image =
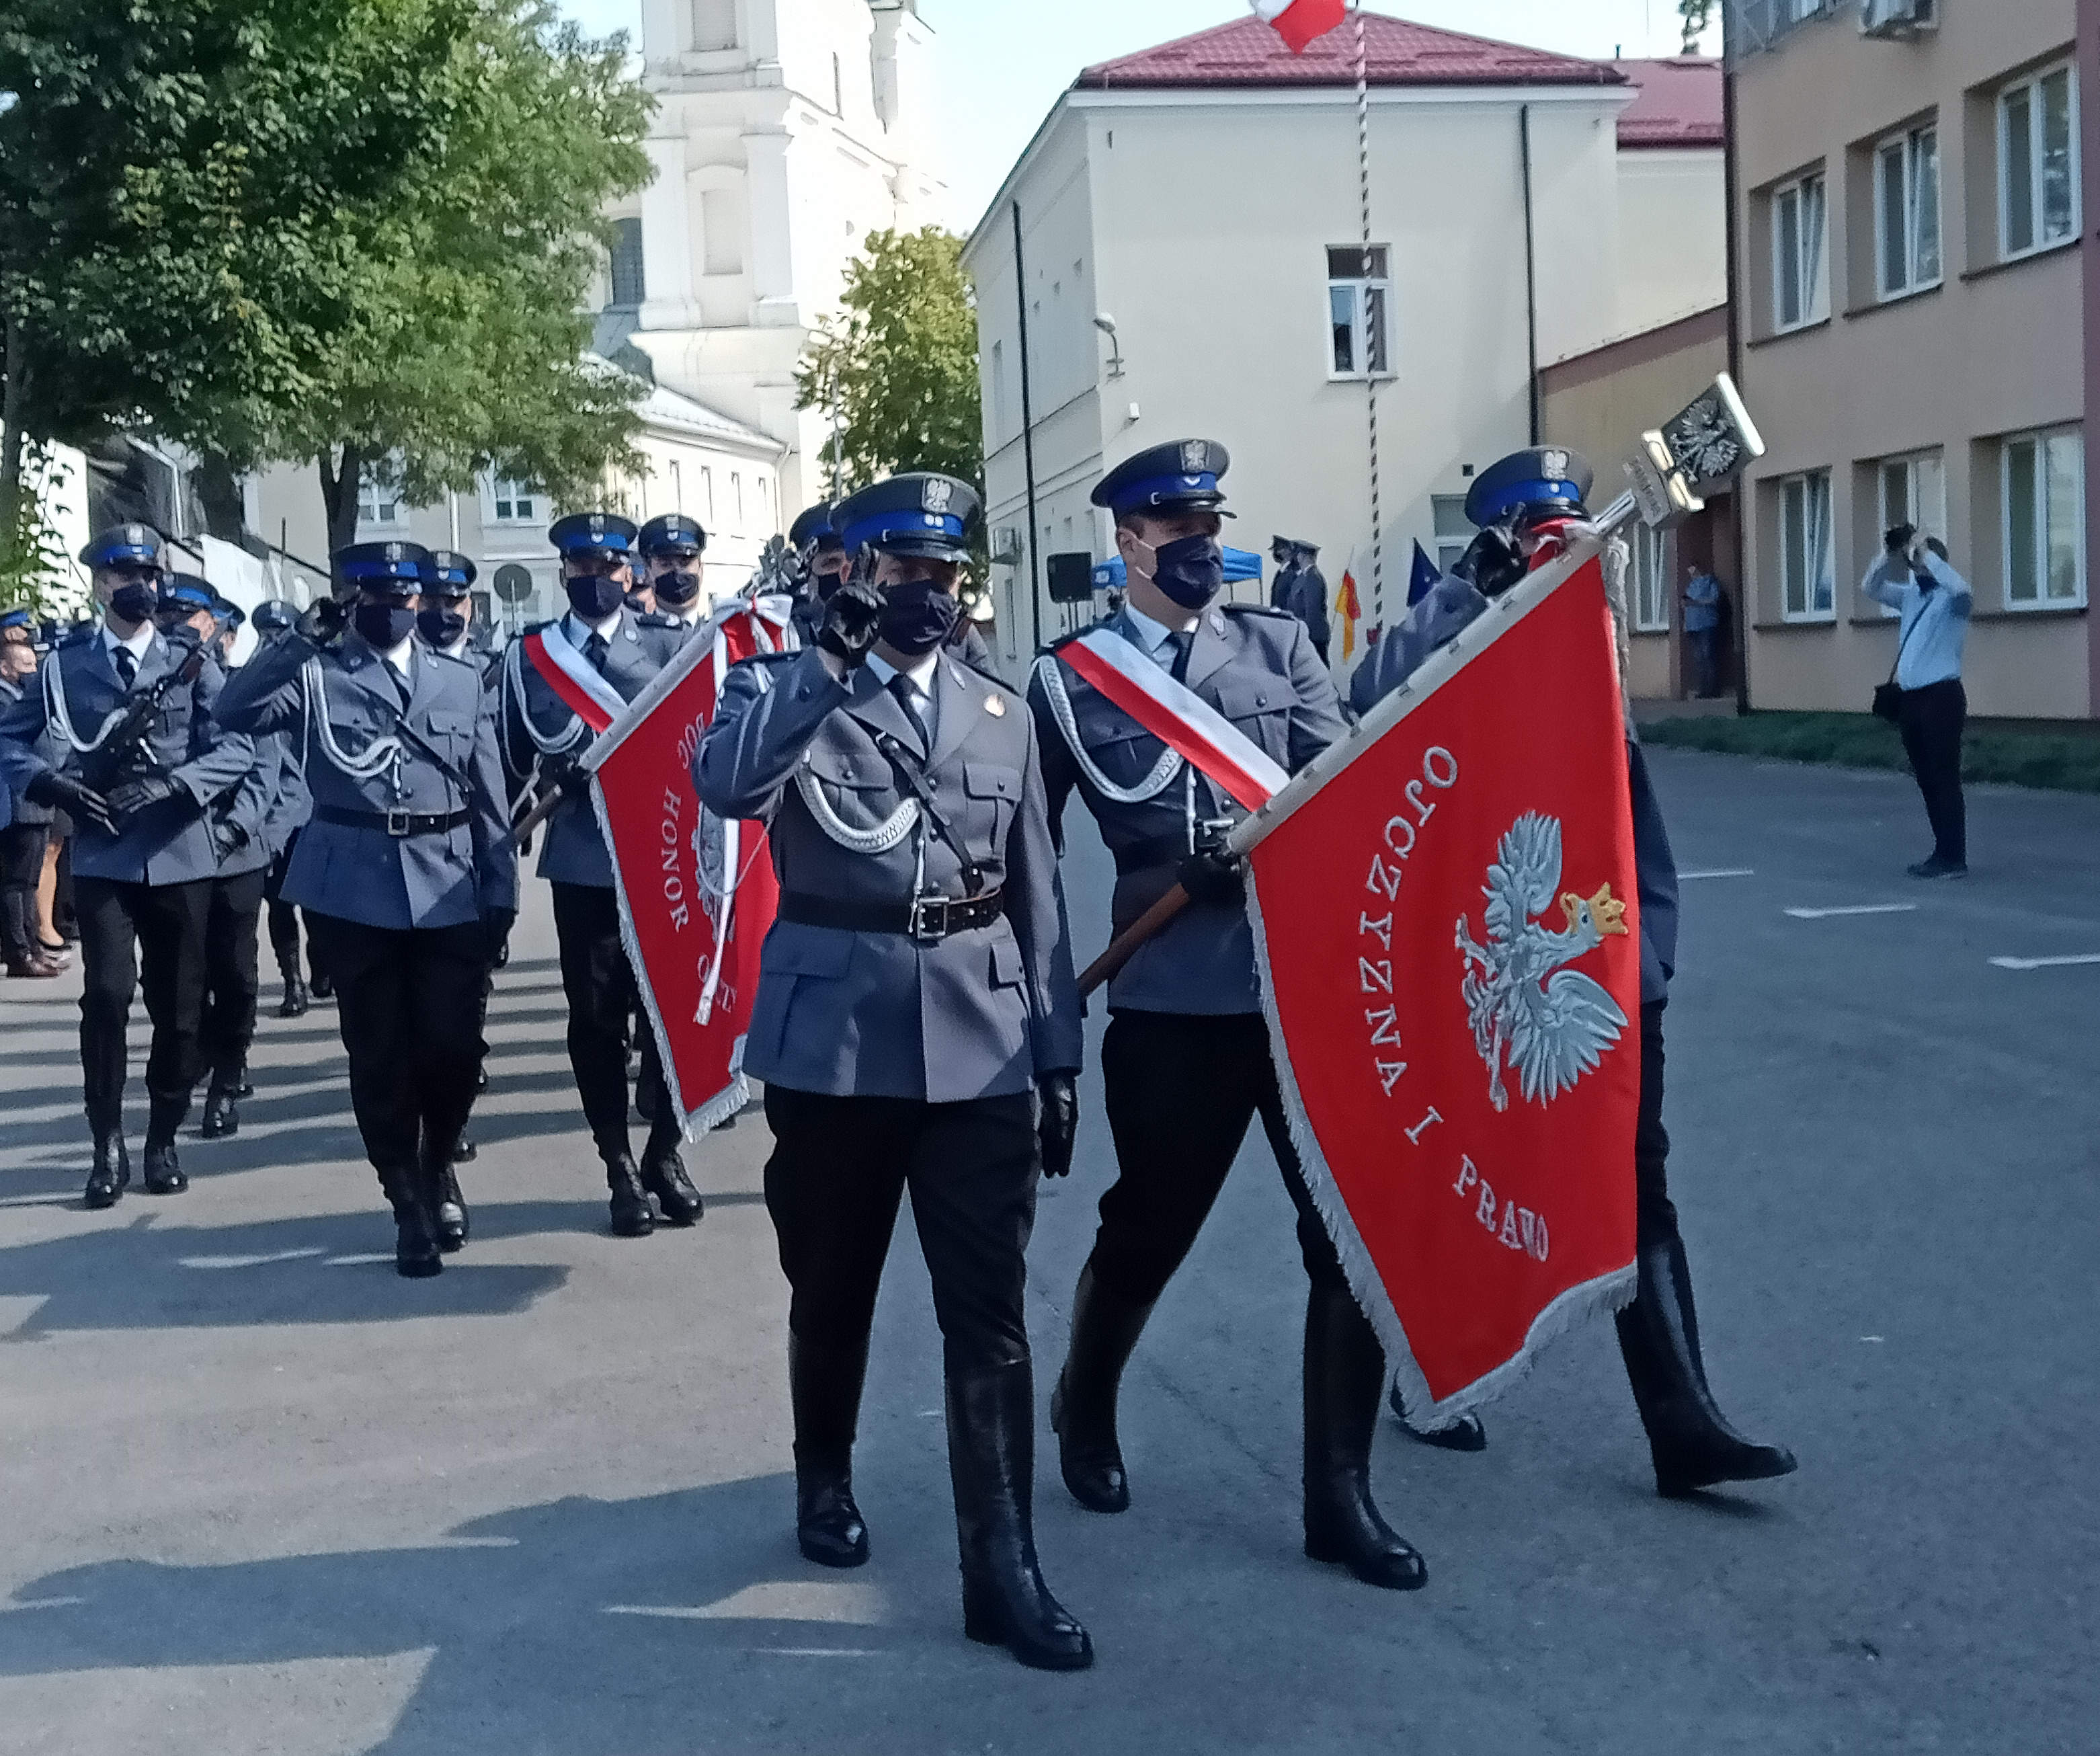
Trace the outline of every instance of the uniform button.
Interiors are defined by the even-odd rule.
[[[1267,700],[1266,695],[1257,694],[1256,702],[1257,707],[1265,707]]]

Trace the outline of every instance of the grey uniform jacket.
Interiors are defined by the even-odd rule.
[[[1065,803],[1076,786],[1117,863],[1111,929],[1120,933],[1174,883],[1180,863],[1191,852],[1191,825],[1246,815],[1230,797],[1185,762],[1149,797],[1124,801],[1104,792],[1087,765],[1118,791],[1143,792],[1167,755],[1164,745],[1057,659],[1055,645],[1038,662],[1028,695],[1039,727],[1050,815],[1061,848]],[[1301,622],[1284,611],[1236,606],[1206,611],[1196,630],[1184,682],[1286,771],[1295,773],[1347,732],[1335,688]],[[1133,955],[1109,986],[1110,1009],[1216,1015],[1260,1010],[1251,929],[1243,907],[1235,904],[1190,905]],[[1123,634],[1135,629],[1121,611],[1100,625]],[[1060,683],[1072,718],[1069,730],[1053,687]],[[1074,739],[1087,756],[1083,765],[1074,751]]]
[[[257,742],[258,759],[267,756],[272,762],[273,783],[263,814],[262,840],[272,863],[283,856],[311,815],[312,800],[306,774],[307,735],[303,724],[298,731],[276,734]]]
[[[517,907],[517,872],[492,716],[474,664],[412,647],[407,708],[389,663],[353,632],[324,651],[296,634],[282,635],[264,647],[231,679],[218,702],[218,718],[228,727],[258,735],[289,734],[307,753],[305,774],[315,813],[299,835],[281,890],[282,899],[319,913],[386,929],[431,929],[461,924]],[[465,812],[468,820],[448,830],[395,835],[381,824],[329,823],[328,811],[448,816]],[[466,784],[461,786],[413,741],[395,736],[403,721],[429,743]],[[390,738],[397,745],[391,757],[377,761]]]
[[[1082,1029],[1063,898],[1045,808],[1034,726],[1020,697],[943,654],[934,673],[936,743],[924,766],[937,803],[982,876],[977,891],[1002,890],[1005,912],[990,924],[923,943],[901,932],[861,932],[779,920],[766,938],[744,1069],[765,1081],[803,1092],[954,1101],[1025,1092],[1042,1073],[1076,1070],[1082,1059]],[[916,893],[960,898],[969,893],[958,858],[922,818],[898,833],[910,795],[876,739],[893,736],[913,760],[923,746],[901,706],[865,667],[838,682],[814,648],[743,662],[730,671],[720,709],[695,754],[693,774],[703,804],[721,816],[765,820],[782,890],[845,903],[905,905]]]
[[[146,738],[152,768],[175,780],[183,792],[135,815],[114,836],[84,820],[74,825],[72,862],[74,876],[160,886],[210,880],[218,871],[217,855],[205,816],[206,805],[239,781],[252,765],[254,751],[247,737],[229,735],[213,721],[212,709],[226,679],[216,663],[207,658],[192,682],[174,687],[164,697]],[[155,632],[129,692],[117,675],[99,627],[70,639],[46,658],[35,686],[0,713],[0,772],[17,796],[55,765],[104,783],[93,753],[77,755],[63,732],[60,708],[78,741],[91,743],[133,693],[150,691],[157,680],[184,666],[193,650]]]
[[[1674,970],[1679,921],[1679,885],[1673,852],[1639,746],[1629,724],[1627,743],[1641,934],[1643,1003],[1665,1000]],[[1487,608],[1489,601],[1467,582],[1445,576],[1387,633],[1357,671],[1351,686],[1351,704],[1360,715],[1397,687],[1436,650],[1448,642]]]
[[[56,818],[55,808],[33,802],[17,792],[11,794],[11,823],[27,827],[51,825]],[[38,752],[47,765],[55,767],[62,764],[64,747],[55,728],[49,727],[38,744]],[[25,685],[0,677],[0,714],[12,709],[24,697]],[[41,687],[40,678],[32,675],[25,687],[32,691]],[[11,790],[4,781],[0,781],[0,795],[9,795]]]
[[[540,674],[518,642],[507,655],[500,690],[499,719],[504,763],[520,787],[528,781],[542,752],[583,754],[595,736]],[[610,858],[599,832],[593,805],[588,795],[565,799],[546,819],[537,874],[549,880],[611,889],[614,882]],[[624,700],[632,701],[684,645],[687,630],[668,627],[624,608],[611,639],[602,674]]]
[[[1290,567],[1280,571],[1273,589],[1272,606],[1294,615],[1304,624],[1315,644],[1325,644],[1330,638],[1328,596],[1326,582],[1317,566]]]

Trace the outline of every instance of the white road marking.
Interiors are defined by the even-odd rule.
[[[2031,958],[2005,956],[1993,957],[1988,960],[1992,965],[2009,970],[2024,971],[2049,968],[2100,964],[2100,953]]]
[[[1882,915],[1917,911],[1917,903],[1886,903],[1873,905],[1858,905],[1818,908],[1789,907],[1783,911],[1789,917],[1808,920],[1834,917]]]
[[[1681,871],[1678,875],[1680,880],[1687,881],[1745,877],[1754,876],[1754,869],[1746,868]]]

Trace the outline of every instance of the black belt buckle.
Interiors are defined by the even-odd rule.
[[[916,944],[934,944],[944,939],[951,930],[948,924],[951,900],[943,897],[914,896],[908,907],[907,933]]]
[[[412,813],[402,809],[389,809],[385,814],[386,832],[391,836],[402,839],[409,836],[413,833],[412,827]]]

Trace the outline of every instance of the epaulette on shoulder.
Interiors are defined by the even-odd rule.
[[[638,625],[659,629],[683,629],[684,624],[678,619],[661,611],[647,611],[639,613],[637,617]]]
[[[523,632],[527,634],[539,633],[555,625],[560,619],[557,617],[545,619],[532,623],[526,627]]]
[[[973,662],[952,650],[948,655],[955,663],[995,686],[1004,693],[1020,699],[1021,691],[1008,679],[982,664]]]
[[[755,652],[736,661],[737,665],[757,665],[768,667],[788,664],[798,660],[807,649]]]
[[[1228,616],[1251,616],[1290,621],[1297,620],[1295,612],[1285,608],[1257,604],[1238,602],[1227,602],[1217,607]]]
[[[59,651],[78,646],[94,638],[99,631],[98,624],[90,623],[75,624],[55,643],[53,651]]]

